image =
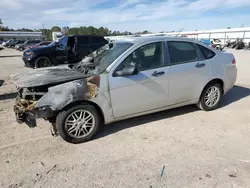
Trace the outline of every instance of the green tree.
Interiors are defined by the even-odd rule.
[[[53,26],[51,29],[52,32],[60,32],[61,30],[62,29],[58,26]]]

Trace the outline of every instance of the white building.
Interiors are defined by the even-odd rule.
[[[43,32],[25,32],[13,31],[15,32],[11,31],[0,31],[0,40],[17,39],[21,39],[25,40],[32,39],[43,39],[46,37],[41,33]]]
[[[174,32],[159,33],[147,34],[141,34],[141,36],[146,36],[161,35],[178,36],[182,35],[186,36],[190,38],[200,39],[204,38],[205,39],[221,39],[222,42],[226,42],[224,41],[229,40],[233,41],[237,39],[237,38],[244,39],[242,40],[246,43],[250,42],[250,27],[245,27],[241,28],[237,28],[223,29],[203,30],[190,31]],[[109,36],[104,38],[109,38],[110,40],[114,40],[121,39],[126,37],[128,36]],[[131,35],[129,36],[133,36],[135,35]]]

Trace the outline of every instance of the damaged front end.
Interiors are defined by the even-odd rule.
[[[21,123],[25,123],[31,128],[36,126],[36,121],[38,108],[37,110],[36,107],[37,101],[48,91],[43,92],[39,91],[43,88],[20,88],[22,89],[18,89],[18,95],[14,103],[14,110],[16,117],[17,122],[21,124]]]
[[[34,112],[35,104],[36,106],[36,101],[32,101],[23,99],[18,99],[18,97],[15,101],[14,106],[14,110],[16,117],[17,122],[20,124],[24,122],[30,127],[35,127],[36,125],[36,117]]]

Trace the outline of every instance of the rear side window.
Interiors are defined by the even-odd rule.
[[[89,44],[89,36],[80,36],[82,37],[78,37],[78,43],[83,44]]]
[[[171,63],[174,64],[180,64],[185,63],[198,61],[199,59],[199,55],[197,50],[194,44],[190,42],[173,41],[169,41],[168,44],[169,51],[170,55]]]
[[[203,46],[197,44],[201,52],[205,59],[210,59],[214,57],[215,55],[215,53],[209,49]]]
[[[105,41],[106,40],[102,37],[98,36],[92,36],[91,39],[91,43],[104,43]]]

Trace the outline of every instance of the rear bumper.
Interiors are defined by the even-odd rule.
[[[231,89],[232,89],[236,82],[237,78],[237,68],[235,67],[230,67],[226,72],[226,74],[224,80],[224,94],[225,94]]]

